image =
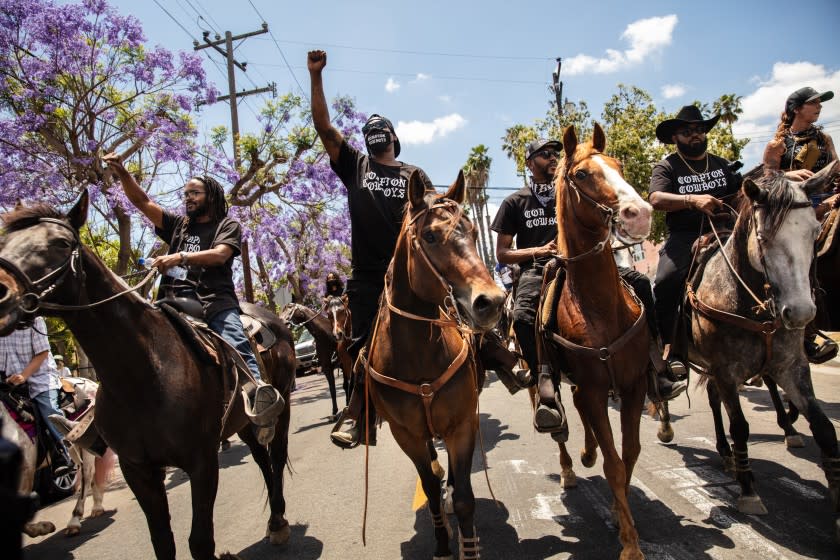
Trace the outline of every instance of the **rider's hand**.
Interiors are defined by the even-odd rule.
[[[10,384],[15,385],[19,385],[23,384],[26,380],[23,375],[19,374],[10,375],[7,379]]]
[[[555,241],[552,241],[540,247],[539,247],[534,250],[534,258],[538,258],[543,257],[552,256],[556,254],[557,250]]]
[[[179,266],[181,263],[181,258],[180,254],[176,253],[177,254],[170,254],[159,257],[154,260],[151,265],[159,270],[162,274],[171,268],[175,266]]]
[[[795,181],[803,181],[808,179],[814,175],[812,171],[805,169],[801,169],[799,170],[793,170],[785,172],[785,176],[789,179]]]
[[[723,208],[722,202],[718,199],[711,195],[700,194],[698,195],[690,195],[691,205],[696,209],[710,216],[717,214],[719,210]]]
[[[123,170],[125,169],[123,165],[121,157],[115,152],[111,152],[101,157],[102,161],[108,165],[112,170],[117,171]]]
[[[322,50],[313,50],[308,52],[307,65],[309,72],[319,72],[326,66],[327,60],[327,53]]]

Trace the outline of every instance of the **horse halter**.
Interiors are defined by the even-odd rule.
[[[24,328],[30,326],[35,317],[35,313],[42,307],[48,309],[56,309],[62,307],[42,301],[55,291],[64,281],[71,271],[74,277],[80,276],[84,282],[84,272],[81,265],[81,242],[78,231],[65,221],[60,219],[43,217],[38,219],[38,223],[50,223],[59,225],[67,229],[73,234],[74,244],[69,255],[59,267],[34,281],[17,265],[4,257],[0,256],[0,268],[11,274],[24,287],[24,293],[18,306],[27,318],[19,322],[19,328]]]

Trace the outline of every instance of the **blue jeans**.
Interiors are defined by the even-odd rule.
[[[208,322],[208,326],[236,349],[240,354],[258,382],[261,378],[256,358],[253,353],[249,342],[244,332],[244,328],[240,319],[238,309],[232,308],[218,313]]]
[[[37,408],[42,421],[55,440],[58,447],[66,453],[67,451],[63,443],[63,435],[57,430],[48,417],[53,414],[63,415],[58,406],[58,389],[50,389],[36,395],[32,400]]]

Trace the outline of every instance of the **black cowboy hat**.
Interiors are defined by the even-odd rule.
[[[362,134],[366,136],[369,131],[376,129],[383,130],[390,130],[394,136],[394,157],[399,156],[401,150],[400,143],[396,135],[395,128],[390,120],[377,114],[373,114],[368,119],[362,129]]]
[[[656,136],[663,144],[674,144],[672,138],[678,128],[687,124],[695,124],[699,123],[703,125],[707,132],[716,125],[720,117],[718,114],[709,119],[705,120],[699,108],[694,105],[689,105],[681,108],[675,118],[664,120],[656,126]]]
[[[542,139],[537,139],[529,143],[526,148],[525,155],[525,160],[530,160],[532,156],[547,147],[554,148],[559,153],[562,149],[562,143],[558,141],[541,138]]]

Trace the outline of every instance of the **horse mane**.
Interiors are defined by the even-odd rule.
[[[0,218],[4,223],[4,227],[7,232],[13,232],[28,228],[36,223],[43,218],[65,219],[64,215],[51,206],[45,203],[37,203],[30,206],[19,205],[14,209],[1,215]]]
[[[791,207],[795,203],[796,191],[791,182],[782,173],[764,179],[759,186],[767,193],[767,199],[761,204],[768,210],[765,219],[765,228],[762,233],[770,240],[774,237],[783,223]],[[738,216],[745,216],[752,211],[753,200],[739,192]],[[739,228],[748,228],[751,220],[741,219]]]
[[[449,225],[444,234],[444,238],[443,242],[446,243],[459,224],[463,214],[463,205],[456,203],[457,210],[448,220]],[[445,195],[433,191],[427,190],[424,198],[426,203],[427,209],[431,209],[434,204],[446,198]],[[405,211],[403,221],[399,235],[398,240],[404,236],[412,219],[410,212]]]

